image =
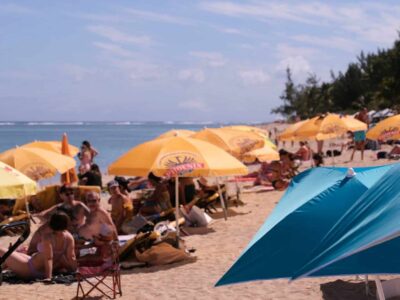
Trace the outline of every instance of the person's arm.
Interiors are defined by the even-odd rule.
[[[75,242],[73,238],[69,233],[66,239],[67,244],[66,251],[62,257],[62,265],[69,271],[75,271],[77,268],[77,262],[75,252]]]
[[[44,270],[45,276],[44,280],[51,280],[52,276],[53,268],[53,250],[50,239],[49,235],[45,235],[42,240],[42,247],[41,252],[44,256],[44,260],[45,272]]]
[[[40,235],[41,237],[42,231],[40,227],[33,235],[28,247],[27,252],[28,255],[31,255],[37,252],[37,245],[40,240]]]
[[[49,219],[49,218],[60,205],[61,204],[57,204],[39,213],[34,215],[34,217],[38,217],[41,221]]]
[[[101,209],[100,211],[102,215],[102,220],[104,223],[105,224],[111,227],[113,232],[113,238],[114,240],[118,240],[118,237],[117,230],[114,223],[113,222],[111,217],[105,210]]]

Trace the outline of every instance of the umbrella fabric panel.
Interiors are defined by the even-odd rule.
[[[316,272],[308,275],[312,277],[340,275],[353,275],[376,274],[399,274],[400,258],[399,252],[400,246],[400,238],[396,238],[345,258],[331,264]]]
[[[352,178],[346,178],[336,183],[301,206],[288,215],[248,249],[217,284],[225,284],[243,281],[263,279],[290,278],[294,272],[303,266],[312,251],[329,230],[347,209],[352,206],[358,197],[367,191],[366,187],[354,177]]]
[[[346,257],[384,242],[397,236],[400,232],[400,224],[399,220],[400,210],[400,190],[398,184],[400,180],[400,164],[396,164],[388,171],[362,196],[353,205],[344,215],[332,228],[312,254],[310,261],[296,273],[293,278],[302,277],[314,273],[335,262]],[[370,270],[374,272],[379,270]]]

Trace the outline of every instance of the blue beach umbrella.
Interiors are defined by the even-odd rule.
[[[376,250],[359,251],[358,254],[352,252],[351,242],[347,238],[346,234],[354,225],[352,221],[361,206],[371,209],[363,199],[377,199],[380,187],[391,190],[387,186],[394,182],[391,177],[397,172],[400,176],[400,164],[375,167],[359,168],[352,169],[342,168],[316,168],[307,170],[294,178],[286,192],[274,210],[235,263],[218,282],[216,286],[254,280],[264,280],[280,278],[295,278],[303,276],[321,276],[345,274],[371,274],[369,268],[359,265],[359,260],[370,260]],[[376,260],[367,265],[376,266],[380,264]],[[338,236],[344,240],[340,244],[336,244]],[[329,250],[333,243],[336,247],[334,252]],[[364,235],[368,226],[363,223]],[[367,217],[364,213],[358,218]],[[377,231],[376,236],[380,236],[381,232]],[[368,242],[375,239],[371,237]],[[400,263],[398,269],[400,273]]]

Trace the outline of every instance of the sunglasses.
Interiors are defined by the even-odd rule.
[[[72,195],[74,195],[74,192],[72,191],[67,191],[63,193],[63,194],[67,196]]]

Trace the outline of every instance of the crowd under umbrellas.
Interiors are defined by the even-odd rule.
[[[179,197],[179,182],[180,178],[205,176],[210,177],[242,176],[248,174],[248,169],[242,162],[272,162],[280,160],[279,153],[268,138],[268,133],[261,133],[257,128],[246,127],[242,128],[227,128],[205,129],[196,133],[175,131],[167,133],[153,140],[134,147],[111,164],[108,169],[110,174],[121,176],[134,176],[145,177],[150,173],[160,177],[175,179],[175,220],[181,217]],[[78,153],[76,147],[69,145],[70,150],[62,148],[65,143],[49,142],[35,142],[9,150],[0,154],[0,160],[9,164],[5,167],[14,172],[14,168],[36,180],[53,176],[57,173],[67,173],[68,177],[64,175],[62,181],[72,185],[76,179],[74,175],[75,161],[72,157]],[[354,132],[363,131],[367,129],[366,125],[352,118],[331,114],[323,117],[319,116],[294,125],[281,134],[281,140],[313,140],[322,141],[340,136],[349,131]],[[398,119],[394,116],[385,124],[379,124],[367,134],[368,138],[383,140],[390,138],[394,139],[399,132]],[[81,164],[79,170],[89,171],[92,163],[84,158],[80,158]],[[15,194],[8,194],[6,198],[17,198],[22,195],[15,188]],[[26,191],[26,196],[35,192],[31,189]],[[221,188],[218,183],[218,193],[222,196]],[[221,206],[225,212],[224,202],[222,198]],[[32,186],[32,182],[27,182],[27,186]],[[176,229],[179,237],[179,225]],[[94,156],[89,147],[90,155]],[[0,190],[5,188],[0,185]]]

